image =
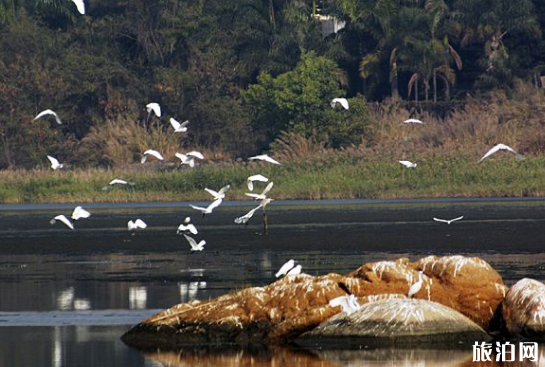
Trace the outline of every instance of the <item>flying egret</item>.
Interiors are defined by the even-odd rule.
[[[227,185],[223,187],[218,191],[215,191],[207,188],[203,189],[213,196],[214,200],[223,199],[225,198],[225,194],[226,192],[230,187],[230,185]]]
[[[512,153],[518,156],[519,156],[517,152],[515,150],[508,146],[504,144],[497,144],[486,153],[478,162],[479,163],[494,154],[501,150],[504,150]]]
[[[417,165],[417,163],[415,163],[405,160],[400,161],[398,162],[407,168],[415,168]]]
[[[270,182],[266,187],[261,194],[249,193],[245,193],[245,195],[253,198],[256,200],[262,200],[266,198],[266,194],[271,190],[274,184],[273,182]]]
[[[82,218],[89,218],[91,215],[91,213],[81,207],[82,206],[77,206],[74,210],[71,217],[74,220],[78,220]]]
[[[236,218],[235,217],[234,223],[239,224],[247,224],[247,222],[251,219],[255,212],[256,211],[260,208],[261,208],[261,205],[259,205],[259,206],[252,209],[247,213],[243,216]]]
[[[260,160],[268,162],[274,164],[280,165],[282,164],[265,154],[261,155],[259,155],[248,158],[250,160]]]
[[[195,158],[202,159],[200,160],[204,159],[204,156],[199,152],[195,151],[191,151],[191,152],[185,154],[179,153],[175,153],[175,156],[181,160],[181,165],[186,164],[190,166],[190,167],[194,167],[195,165]]]
[[[265,207],[272,201],[274,201],[274,199],[269,198],[266,198],[262,199],[258,208],[262,208],[263,210],[264,213],[265,211]]]
[[[257,175],[253,175],[247,178],[247,185],[249,190],[252,191],[254,187],[253,184],[254,181],[264,182],[268,182],[268,178],[260,174],[255,174]]]
[[[412,118],[408,119],[403,122],[406,124],[411,124],[415,125],[420,124],[424,124],[424,122],[420,120]]]
[[[60,168],[63,168],[63,164],[60,164],[58,160],[55,158],[51,156],[47,155],[47,157],[49,160],[51,164],[51,168],[54,170],[56,170]]]
[[[199,251],[203,251],[204,250],[204,246],[206,243],[206,241],[205,240],[201,240],[197,245],[197,243],[194,239],[184,234],[184,236],[190,245],[191,247],[191,252]]]
[[[302,265],[299,264],[294,267],[286,273],[286,276],[293,276],[301,274],[302,269]]]
[[[159,119],[161,116],[161,108],[159,104],[153,102],[146,105],[146,109],[149,115],[152,111]]]
[[[155,150],[149,149],[151,150],[146,150],[143,154],[143,156],[141,160],[141,162],[143,165],[146,161],[148,156],[150,155],[158,159],[159,160],[164,160],[163,156],[157,151]]]
[[[448,220],[436,218],[434,217],[433,219],[434,221],[447,223],[449,226],[452,222],[457,221],[463,219],[464,216],[461,216],[456,218]]]
[[[275,275],[276,278],[278,278],[287,274],[287,272],[291,270],[295,265],[295,261],[292,259],[290,259],[290,260],[283,264]]]
[[[136,219],[135,221],[130,220],[127,224],[127,227],[129,231],[134,231],[138,229],[144,229],[148,226],[147,225],[144,221],[140,219]]]
[[[113,186],[114,185],[127,185],[128,183],[127,181],[120,179],[114,179],[109,182],[109,185]]]
[[[62,124],[62,122],[58,116],[54,111],[50,109],[46,109],[38,114],[34,119],[35,120],[47,115],[50,115],[54,116],[56,121],[58,125]]]
[[[181,231],[183,233],[187,231],[195,235],[199,233],[198,232],[195,226],[191,223],[190,224],[191,219],[190,217],[186,217],[183,223],[179,225],[177,232],[178,235]]]
[[[65,215],[58,215],[51,219],[50,224],[54,224],[57,222],[55,221],[60,221],[70,228],[70,229],[74,230],[74,227],[72,223]]]
[[[356,298],[353,294],[345,295],[337,297],[329,301],[329,306],[333,307],[341,306],[343,312],[349,315],[359,310],[361,307]]]
[[[203,217],[207,214],[213,213],[211,212],[222,203],[222,199],[218,199],[214,201],[207,207],[200,207],[192,205],[189,206],[196,210],[203,212],[202,213]]]
[[[76,5],[77,9],[80,14],[85,15],[85,5],[83,0],[72,0],[72,2]]]
[[[170,118],[170,123],[173,128],[174,128],[174,132],[178,133],[183,132],[187,132],[188,128],[186,127],[189,123],[189,120],[184,121],[183,123],[179,123],[178,121],[173,118]]]
[[[337,103],[341,104],[344,109],[347,110],[349,109],[349,103],[347,99],[345,98],[334,98],[331,102],[331,107],[333,108],[335,107]]]
[[[408,297],[411,298],[419,292],[423,284],[423,280],[422,276],[423,272],[421,271],[418,272],[419,279],[418,281],[412,284],[408,292]]]

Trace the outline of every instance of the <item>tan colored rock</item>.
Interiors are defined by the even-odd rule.
[[[538,281],[528,278],[524,278],[513,285],[509,290],[503,303],[502,312],[506,326],[510,334],[514,336],[519,336],[538,341],[545,341],[545,285]]]
[[[302,335],[296,342],[305,347],[330,349],[343,348],[360,349],[366,347],[382,347],[390,345],[445,345],[472,344],[478,341],[488,341],[492,338],[479,326],[459,312],[435,302],[416,299],[387,299],[365,304],[357,311],[349,315],[343,313],[336,315],[313,330]]]

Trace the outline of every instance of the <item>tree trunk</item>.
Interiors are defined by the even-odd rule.
[[[437,74],[435,68],[433,71],[433,101],[435,105],[437,102]]]
[[[418,102],[418,77],[415,82],[415,102],[419,103]]]
[[[392,65],[392,72],[391,91],[391,95],[393,100],[395,100],[399,99],[398,83],[398,79],[397,64],[394,62]]]

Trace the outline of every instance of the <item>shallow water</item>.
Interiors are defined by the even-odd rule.
[[[289,365],[291,360],[298,361],[295,365],[454,366],[471,365],[471,351],[450,351],[386,349],[379,350],[310,352],[297,350],[248,351],[228,350],[187,350],[180,353],[145,354],[125,346],[118,338],[140,319],[172,305],[194,299],[208,299],[243,287],[270,284],[279,266],[292,257],[301,262],[306,273],[315,275],[331,272],[346,273],[366,262],[408,257],[412,260],[431,254],[461,254],[482,257],[498,270],[508,285],[525,276],[545,281],[545,200],[512,201],[472,200],[407,201],[348,201],[275,203],[268,208],[269,233],[264,237],[259,213],[247,226],[236,226],[232,220],[251,209],[249,203],[229,203],[203,219],[184,203],[85,206],[93,215],[76,223],[76,230],[71,231],[61,223],[50,225],[49,220],[57,214],[69,215],[74,206],[63,205],[39,206],[0,206],[0,366],[108,366],[213,365],[251,365],[258,366]],[[186,241],[176,235],[176,228],[186,215],[191,215],[200,232],[197,238],[207,240],[204,253],[190,254]],[[148,228],[133,235],[126,231],[127,221],[138,217],[148,222]],[[432,217],[453,218],[464,214],[464,220],[449,225],[433,222]]]

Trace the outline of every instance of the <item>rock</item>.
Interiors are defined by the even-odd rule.
[[[524,278],[513,285],[509,290],[503,303],[502,313],[507,329],[511,335],[530,339],[536,341],[545,341],[545,285],[538,281],[528,278]]]
[[[459,312],[435,302],[415,299],[388,299],[364,304],[360,310],[348,315],[342,313],[334,316],[313,330],[304,334],[295,342],[299,345],[312,348],[316,347],[329,349],[344,348],[357,349],[370,346],[372,347],[394,345],[446,345],[473,344],[477,341],[488,341],[492,338],[479,326]]]

